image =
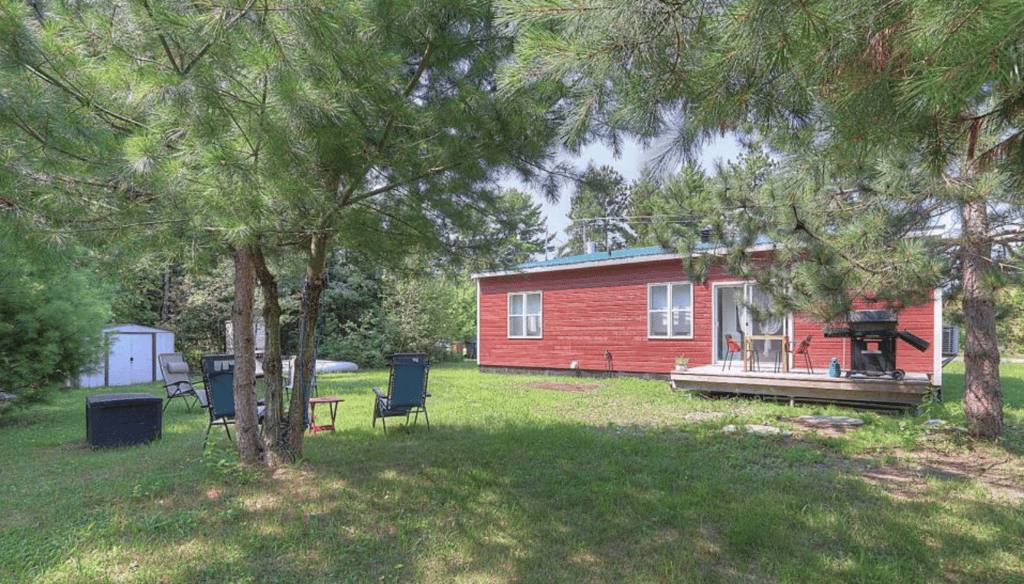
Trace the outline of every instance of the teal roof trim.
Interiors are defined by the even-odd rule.
[[[611,260],[633,258],[648,256],[670,254],[677,254],[675,250],[655,246],[651,247],[617,250],[609,252],[604,251],[580,255],[563,257],[540,261],[521,264],[517,268],[528,269],[568,265]]]
[[[654,246],[650,247],[617,250],[610,252],[603,251],[587,254],[556,258],[549,260],[530,262],[521,264],[516,268],[522,270],[581,264],[592,262],[602,262],[612,260],[620,260],[660,255],[678,255],[678,250]],[[722,245],[716,242],[696,242],[693,247],[693,253],[710,252],[721,249]],[[757,236],[754,245],[770,245],[773,241],[765,236]]]

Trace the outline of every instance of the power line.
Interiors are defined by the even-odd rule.
[[[651,221],[660,219],[669,220],[674,220],[677,222],[692,221],[696,220],[692,216],[688,218],[677,215],[638,215],[634,216],[615,216],[599,217],[572,219],[573,222],[592,222],[618,220],[628,220],[633,221],[640,220]]]

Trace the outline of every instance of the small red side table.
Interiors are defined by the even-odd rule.
[[[310,412],[310,424],[309,429],[315,436],[318,431],[324,431],[328,430],[335,432],[335,421],[338,403],[343,401],[340,397],[332,396],[327,397],[313,397],[309,398]],[[315,406],[318,404],[328,404],[331,418],[330,424],[317,425],[315,419]]]

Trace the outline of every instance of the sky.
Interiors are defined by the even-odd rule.
[[[637,143],[630,141],[623,146],[620,158],[614,158],[611,149],[601,144],[593,144],[582,150],[578,157],[568,160],[581,169],[586,167],[589,160],[596,166],[609,165],[622,175],[628,185],[639,177],[648,157]],[[566,185],[562,190],[558,204],[554,205],[547,202],[537,193],[532,194],[536,201],[542,203],[543,211],[547,218],[548,233],[556,233],[555,246],[563,245],[566,240],[564,230],[570,223],[568,216],[573,187]],[[740,151],[738,144],[730,136],[719,140],[705,148],[700,158],[701,165],[710,174],[713,170],[713,166],[716,161],[728,161],[737,159]],[[525,192],[530,192],[529,188],[518,187]]]

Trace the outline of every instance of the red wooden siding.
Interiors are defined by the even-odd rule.
[[[647,334],[647,293],[649,283],[678,282],[687,281],[680,259],[619,265],[580,267],[553,271],[479,277],[479,330],[478,361],[480,366],[567,369],[576,361],[580,369],[598,371],[606,369],[606,350],[612,355],[611,369],[620,372],[666,374],[674,368],[676,356],[689,356],[691,367],[712,363],[714,338],[712,281],[735,281],[718,269],[712,269],[708,284],[693,284],[693,339],[648,339]],[[507,335],[507,305],[509,292],[542,291],[543,337],[536,339],[509,339]],[[838,357],[845,370],[849,363],[849,339],[823,337],[821,324],[796,316],[794,320],[794,338],[799,340],[812,333],[811,353],[814,367],[825,370],[832,357]],[[899,325],[931,343],[934,337],[932,305],[907,308],[900,315]],[[898,366],[910,372],[924,373],[932,371],[933,347],[923,353],[897,339]]]

